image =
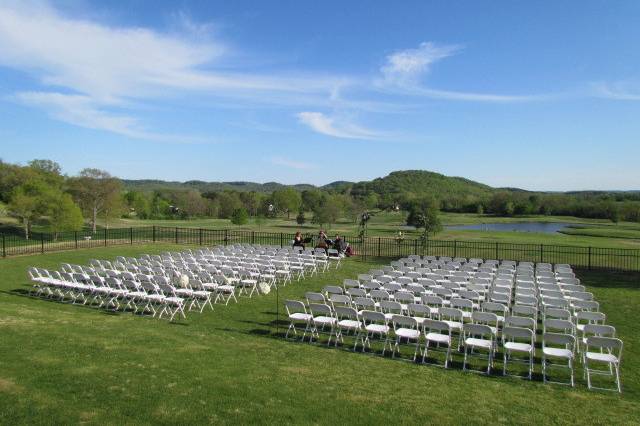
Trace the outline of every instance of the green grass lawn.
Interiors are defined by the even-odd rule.
[[[0,260],[0,424],[58,424],[81,423],[100,424],[289,423],[322,424],[335,423],[378,424],[472,423],[531,424],[637,424],[640,420],[640,340],[635,318],[640,300],[640,274],[579,273],[599,301],[609,323],[615,325],[625,345],[622,367],[623,394],[587,391],[577,367],[577,389],[497,376],[486,377],[454,368],[449,370],[317,345],[287,341],[275,334],[276,294],[262,296],[200,314],[192,312],[186,320],[175,323],[25,297],[28,286],[25,270],[30,264],[54,269],[61,262],[85,263],[90,259],[159,252],[176,246],[144,246],[100,248]],[[370,269],[375,264],[349,259],[340,269],[281,289],[279,298],[301,298],[306,290],[317,289]]]

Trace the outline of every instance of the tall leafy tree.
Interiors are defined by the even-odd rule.
[[[286,187],[286,188],[279,190],[273,192],[272,197],[275,208],[281,211],[286,211],[287,215],[287,218],[290,218],[291,211],[298,211],[300,207],[302,202],[300,193],[294,189],[290,187]]]
[[[93,233],[95,233],[98,218],[101,216],[106,220],[119,212],[122,200],[121,195],[122,189],[122,185],[119,179],[112,177],[108,172],[101,170],[92,168],[82,169],[78,177],[72,180],[70,185],[72,193],[86,214],[90,219]]]
[[[50,215],[50,230],[54,233],[54,237],[57,241],[58,233],[66,231],[76,231],[82,229],[84,221],[81,210],[77,204],[75,203],[70,195],[66,193],[59,192],[51,195],[50,204],[51,208]]]
[[[410,212],[407,219],[407,224],[422,229],[422,238],[425,242],[431,233],[432,235],[442,230],[442,226],[439,215],[439,206],[435,199],[428,197],[423,197],[414,201],[411,206]]]

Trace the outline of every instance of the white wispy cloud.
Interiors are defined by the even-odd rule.
[[[15,95],[15,99],[24,104],[40,108],[56,119],[76,126],[98,130],[103,130],[128,137],[161,142],[194,143],[203,143],[208,141],[203,138],[197,137],[155,133],[147,130],[133,117],[104,110],[104,105],[89,96],[57,93],[53,92],[21,92]]]
[[[415,84],[422,76],[428,72],[432,64],[456,53],[461,47],[457,45],[440,45],[430,42],[424,42],[414,49],[408,49],[395,52],[387,56],[386,62],[381,68],[382,75],[387,83],[398,84]]]
[[[599,82],[591,84],[592,94],[597,97],[615,100],[632,101],[640,101],[640,85],[627,82],[616,82],[612,83]]]
[[[153,133],[141,131],[136,119],[132,117],[131,103],[141,103],[174,97],[180,98],[192,95],[231,99],[242,102],[306,105],[320,98],[328,98],[335,86],[349,83],[342,77],[307,75],[264,75],[247,71],[234,72],[226,61],[230,49],[223,42],[202,35],[210,28],[205,24],[194,24],[184,15],[178,16],[182,27],[186,28],[183,34],[166,34],[146,28],[110,26],[91,21],[70,18],[62,15],[45,2],[27,0],[23,2],[9,1],[0,5],[0,65],[28,72],[38,80],[42,87],[34,92],[18,95],[23,102],[43,107],[55,117],[80,126],[105,130],[136,138],[157,139]]]
[[[347,122],[330,117],[320,112],[309,112],[301,112],[297,114],[299,121],[313,130],[318,133],[338,138],[372,140],[380,139],[381,135],[380,133],[365,128],[352,123]]]
[[[274,156],[269,159],[269,162],[275,165],[282,166],[299,170],[306,170],[315,168],[316,167],[312,164],[305,162],[290,159],[285,157],[279,156]]]
[[[433,89],[422,82],[434,63],[458,53],[463,47],[459,45],[441,45],[431,42],[423,42],[416,48],[401,50],[395,52],[387,56],[385,64],[381,66],[380,73],[382,77],[374,80],[374,86],[383,91],[408,96],[414,96],[455,101],[490,102],[506,103],[517,102],[525,102],[552,99],[556,95],[511,95]]]

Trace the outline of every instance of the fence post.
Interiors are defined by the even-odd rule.
[[[226,228],[224,231],[224,245],[227,246],[228,240],[228,231]]]
[[[2,249],[3,257],[6,257],[6,245],[5,236],[6,235],[2,234]]]
[[[588,268],[590,271],[592,267],[591,264],[591,256],[592,248],[590,245],[588,248]]]
[[[381,257],[381,239],[382,238],[378,237],[378,257]]]
[[[543,250],[544,245],[542,244],[540,244],[540,263],[544,262],[544,256],[543,258],[544,248]]]
[[[107,229],[105,226],[104,231],[104,245],[106,248],[107,244]]]
[[[255,244],[255,231],[252,231],[251,234],[251,243],[252,245]]]
[[[414,239],[414,253],[417,254],[418,250],[418,239]]]
[[[178,233],[178,228],[176,225],[175,232],[175,244],[178,244],[178,238],[179,240]]]
[[[41,248],[41,253],[44,253],[44,233],[41,232],[40,234]]]
[[[454,256],[452,257],[456,258],[457,256],[457,240],[454,240]]]
[[[156,243],[156,227],[154,224],[152,227],[152,242]]]
[[[133,227],[130,227],[130,244],[133,245]]]
[[[199,230],[199,245],[202,246],[203,244],[203,230],[201,227]]]
[[[78,248],[78,232],[76,231],[74,231],[74,235],[75,247],[76,251]]]
[[[284,244],[284,236],[282,232],[280,234],[280,240],[281,248],[283,248]]]
[[[496,260],[500,260],[498,254],[499,248],[499,244],[497,241],[495,244],[495,258]]]

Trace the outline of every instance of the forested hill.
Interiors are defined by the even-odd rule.
[[[418,194],[430,194],[439,198],[443,198],[452,196],[457,197],[489,195],[495,190],[489,186],[470,180],[458,177],[450,177],[429,171],[411,170],[393,172],[385,177],[356,183],[344,181],[336,181],[320,187],[307,184],[288,185],[300,191],[312,189],[321,189],[343,193],[350,192],[355,195],[363,195],[373,192],[380,195],[413,193]],[[192,189],[198,190],[203,193],[230,190],[245,192],[255,191],[261,193],[270,193],[288,186],[275,182],[262,183],[248,182],[216,182],[192,181],[182,182],[155,180],[122,180],[126,189],[141,191]]]
[[[408,171],[396,171],[383,178],[378,178],[368,182],[360,182],[352,186],[351,191],[352,195],[359,195],[374,192],[380,195],[399,194],[405,194],[409,193],[418,194],[429,194],[439,199],[452,198],[479,197],[491,195],[494,191],[493,187],[460,177],[451,177],[436,173],[427,171],[415,170]]]

